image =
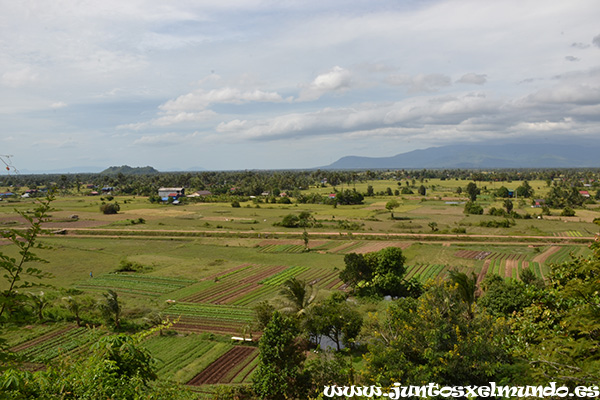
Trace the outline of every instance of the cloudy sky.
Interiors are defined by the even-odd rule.
[[[163,1],[155,0],[0,0],[0,153],[13,155],[12,162],[19,170],[44,171],[79,166],[150,165],[160,170],[197,168],[214,169],[258,169],[314,167],[331,163],[344,155],[389,156],[420,148],[470,142],[583,142],[600,138],[600,2],[596,0],[501,0],[319,0],[278,1],[242,0]]]

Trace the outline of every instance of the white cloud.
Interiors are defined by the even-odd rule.
[[[175,112],[202,110],[208,107],[212,104],[241,104],[251,102],[270,102],[274,103],[283,102],[284,100],[277,92],[267,92],[259,90],[244,91],[234,88],[224,88],[207,91],[200,89],[196,91],[180,96],[174,100],[170,100],[159,107],[162,110],[170,113]]]
[[[388,77],[387,82],[392,85],[405,86],[409,93],[430,92],[438,91],[440,89],[451,85],[451,77],[441,74],[420,74],[412,76],[400,74],[393,74]]]
[[[120,148],[135,135],[128,130],[137,130],[135,146],[144,146],[144,153],[124,149],[141,164],[153,164],[162,145],[170,145],[180,154],[196,155],[186,135],[198,131],[198,136],[227,139],[227,143],[237,145],[237,152],[226,149],[231,168],[252,167],[240,161],[258,159],[249,155],[269,147],[271,153],[286,153],[290,145],[281,139],[295,138],[298,150],[322,139],[338,153],[357,148],[355,139],[366,149],[386,150],[371,137],[411,139],[415,146],[445,141],[519,136],[519,132],[575,135],[598,132],[600,97],[600,38],[596,13],[597,0],[574,0],[540,5],[534,1],[482,2],[478,0],[449,0],[385,2],[334,0],[323,2],[270,2],[251,0],[180,2],[154,0],[59,2],[19,1],[3,2],[0,24],[0,110],[4,128],[24,147],[51,138],[69,139],[64,132],[77,132],[72,154],[66,150],[57,156],[67,164],[86,152],[108,153],[102,143],[113,143],[114,126],[120,127]],[[466,85],[480,85],[481,92],[465,94]],[[296,151],[292,156],[304,160],[313,153]],[[212,150],[204,150],[216,159],[226,158]],[[569,121],[568,132],[560,130]],[[404,139],[392,144],[402,146]]]
[[[5,86],[10,87],[16,88],[34,84],[38,79],[38,73],[34,71],[32,67],[26,66],[16,69],[14,69],[4,72],[0,78],[0,83]]]
[[[571,118],[566,118],[561,121],[553,122],[547,120],[539,122],[520,122],[510,129],[518,132],[527,131],[532,131],[543,132],[559,130],[563,131],[571,129],[573,125],[573,122]]]
[[[457,80],[457,83],[462,83],[471,84],[482,85],[486,83],[487,81],[487,75],[483,74],[467,73]]]
[[[52,109],[60,109],[64,108],[68,106],[67,103],[60,101],[59,101],[51,104],[50,107]]]
[[[133,145],[147,146],[154,147],[171,146],[185,143],[190,139],[191,135],[182,135],[172,132],[167,133],[155,135],[146,135],[139,138],[134,141]],[[186,144],[189,145],[189,142]]]
[[[334,66],[330,71],[319,75],[308,85],[302,89],[297,100],[300,101],[310,101],[319,99],[322,96],[331,92],[340,92],[349,89],[352,83],[352,73],[348,70],[338,66]]]

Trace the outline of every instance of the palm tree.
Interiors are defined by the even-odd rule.
[[[76,299],[70,296],[66,297],[63,297],[63,299],[66,303],[66,307],[75,317],[78,328],[79,327],[81,326],[81,322],[80,315],[82,308],[82,304]]]
[[[106,298],[104,302],[99,304],[99,308],[107,319],[108,320],[113,320],[116,329],[120,329],[120,321],[121,307],[119,302],[117,293],[110,289],[102,295]]]
[[[466,274],[457,270],[449,270],[449,276],[450,280],[457,286],[458,291],[461,298],[467,305],[467,310],[469,318],[473,318],[472,305],[475,301],[475,296],[477,289],[477,276],[471,271],[471,278]]]
[[[287,304],[283,311],[295,314],[299,316],[303,315],[314,300],[316,296],[316,291],[311,285],[307,285],[305,281],[292,277],[285,281],[282,286],[280,293],[284,298]]]
[[[29,293],[28,297],[31,302],[32,307],[37,314],[39,321],[43,321],[43,311],[45,307],[49,304],[49,301],[42,290],[39,294]]]
[[[152,311],[142,319],[152,327],[152,328],[162,326],[167,324],[168,322],[168,318],[164,316],[162,312],[158,311]],[[163,329],[159,329],[159,336],[163,336]]]

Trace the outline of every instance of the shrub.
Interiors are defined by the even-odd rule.
[[[116,214],[120,211],[120,206],[116,203],[107,203],[100,206],[100,210],[105,214]]]
[[[565,207],[561,213],[561,216],[569,216],[567,217],[575,216],[575,211],[571,208],[569,207]]]
[[[478,204],[474,202],[470,201],[465,204],[464,211],[465,214],[474,214],[479,215],[483,214],[483,208]]]
[[[513,225],[515,224],[515,223],[508,220],[509,219],[503,219],[505,220],[496,221],[498,220],[481,221],[479,225],[482,227],[500,228],[500,227],[504,228],[508,228]]]

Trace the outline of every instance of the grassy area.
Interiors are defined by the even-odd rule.
[[[179,334],[152,337],[144,343],[156,358],[160,377],[185,383],[232,347],[226,338],[252,324],[253,306],[265,299],[280,307],[279,286],[287,277],[296,276],[314,284],[321,298],[342,287],[337,274],[344,266],[344,254],[377,247],[377,243],[388,243],[403,248],[409,276],[418,276],[423,281],[446,276],[451,268],[478,274],[489,261],[488,272],[514,277],[526,261],[538,277],[547,276],[550,264],[567,261],[571,254],[582,257],[590,253],[584,244],[566,240],[585,240],[599,231],[593,222],[600,214],[597,208],[576,210],[576,217],[546,216],[539,218],[541,210],[515,200],[515,210],[522,215],[531,214],[531,219],[516,219],[509,228],[491,228],[480,224],[485,221],[505,219],[486,214],[490,207],[503,208],[503,201],[485,192],[478,201],[486,211],[483,215],[464,215],[465,197],[457,194],[457,187],[465,188],[469,181],[432,179],[423,181],[428,195],[368,196],[361,205],[335,207],[321,204],[273,204],[244,202],[236,209],[229,203],[196,203],[176,206],[150,203],[145,197],[116,196],[122,210],[116,215],[100,214],[100,197],[59,196],[54,203],[47,226],[49,230],[67,229],[68,235],[45,236],[39,240],[45,246],[35,252],[49,262],[31,265],[53,274],[53,278],[41,280],[45,291],[60,301],[59,288],[78,288],[98,302],[106,289],[117,290],[128,318],[138,322],[150,311],[157,310],[182,320],[174,328]],[[11,328],[2,332],[11,347],[66,327],[63,323]],[[0,227],[21,228],[27,225],[14,211],[30,212],[36,207],[32,199],[0,202]],[[276,225],[289,213],[297,214],[309,211],[320,226],[307,227],[310,251],[306,251],[301,236],[305,228],[287,228]],[[356,183],[356,190],[364,192],[370,184],[376,193],[406,187],[406,181],[382,180]],[[522,182],[486,183],[490,192],[504,186],[514,191]],[[562,247],[543,262],[533,261],[556,243]],[[115,273],[124,260],[138,266],[140,271]],[[544,181],[529,182],[540,198],[548,190]],[[15,246],[1,246],[6,255],[17,256]],[[393,198],[401,204],[391,212],[384,207]],[[324,195],[332,193],[332,187],[308,189]],[[409,238],[388,237],[387,234],[414,234]],[[374,311],[382,305],[363,304],[363,308]],[[211,331],[213,338],[188,332]],[[119,237],[129,230],[141,236]],[[41,347],[36,350],[41,358],[49,355]],[[409,183],[414,193],[421,182]],[[375,234],[367,239],[359,237],[360,233]],[[214,237],[201,237],[215,232],[224,234]],[[6,281],[0,281],[0,289],[6,289]],[[297,234],[291,238],[277,232]],[[508,234],[517,238],[502,241]],[[479,258],[471,257],[474,253],[486,255]],[[93,234],[108,229],[103,236]],[[328,233],[322,238],[315,233]],[[511,272],[510,265],[518,265]]]

